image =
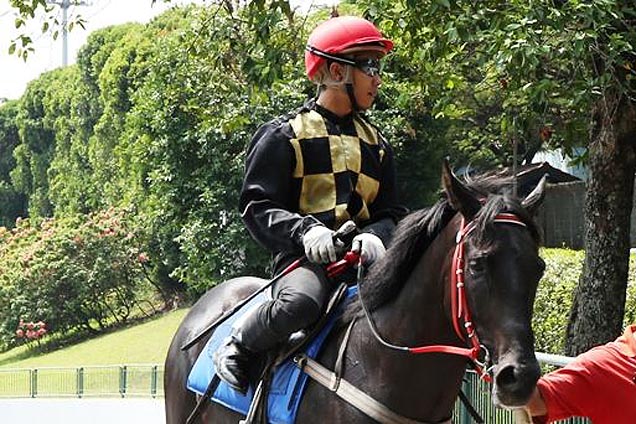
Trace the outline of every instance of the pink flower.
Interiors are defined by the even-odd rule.
[[[138,256],[138,261],[143,264],[144,263],[148,262],[149,258],[147,254],[143,252],[140,252]]]
[[[37,340],[39,339],[48,333],[45,322],[41,320],[34,322],[33,321],[25,322],[21,317],[19,323],[19,324],[15,332],[17,338],[27,339],[27,343],[32,340]]]

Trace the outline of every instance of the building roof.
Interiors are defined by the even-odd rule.
[[[540,162],[526,165],[522,165],[517,168],[517,189],[520,196],[526,195],[534,189],[544,175],[547,175],[547,183],[555,184],[578,181],[581,181],[581,179],[573,175],[552,166],[547,162]],[[502,174],[512,174],[512,168],[508,167],[499,172]]]

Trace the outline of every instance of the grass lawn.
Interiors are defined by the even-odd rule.
[[[151,320],[100,336],[47,353],[40,353],[29,351],[22,346],[0,354],[0,368],[78,367],[92,365],[149,364],[163,364],[169,345],[178,326],[189,309],[181,309],[157,316]]]

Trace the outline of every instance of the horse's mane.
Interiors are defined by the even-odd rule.
[[[423,253],[457,212],[450,204],[445,196],[431,207],[415,211],[409,214],[398,223],[386,254],[370,267],[360,286],[365,305],[371,311],[385,304],[397,295]],[[466,187],[477,197],[483,200],[483,205],[474,220],[476,228],[471,235],[473,241],[480,249],[487,250],[491,247],[493,230],[492,225],[496,215],[503,212],[514,213],[526,224],[536,243],[540,242],[539,230],[529,213],[511,193],[513,179],[509,177],[495,174],[484,174],[476,179],[465,181]],[[343,322],[347,322],[361,311],[359,301],[353,301],[343,315]]]

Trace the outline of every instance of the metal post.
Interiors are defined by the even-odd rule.
[[[151,375],[151,396],[156,399],[157,391],[157,382],[158,378],[157,373],[158,375],[157,365],[152,366]]]
[[[30,393],[32,398],[35,398],[37,395],[37,369],[31,369],[30,372]]]
[[[67,28],[68,20],[67,11],[70,4],[69,0],[62,0],[63,20],[62,28],[63,46],[63,52],[62,67],[66,67],[68,63],[68,32]]]
[[[68,63],[68,9],[71,5],[71,0],[46,0],[50,4],[54,4],[60,6],[62,9],[62,41],[63,45],[62,58],[62,66],[66,67]],[[75,6],[87,6],[91,4],[84,1],[79,1],[72,4]]]
[[[81,367],[77,369],[77,392],[78,398],[82,398],[84,391],[84,369],[85,368]]]
[[[122,366],[121,368],[120,366],[120,389],[119,387],[120,394],[122,398],[125,397],[126,393],[127,381],[127,368],[126,366]]]

